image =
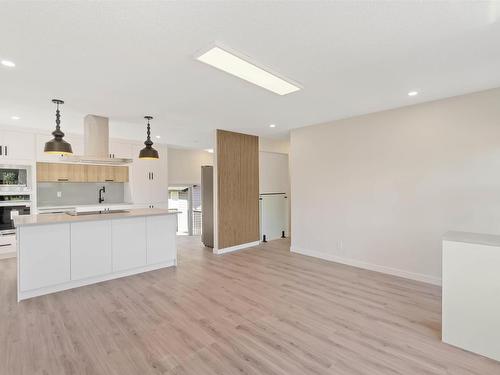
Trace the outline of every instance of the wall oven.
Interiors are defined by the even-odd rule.
[[[19,215],[29,215],[31,211],[31,206],[30,195],[18,194],[5,194],[0,196],[0,235],[6,235],[15,233],[15,228],[13,222],[13,217]]]

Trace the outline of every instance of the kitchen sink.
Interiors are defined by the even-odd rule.
[[[116,210],[112,210],[92,211],[87,211],[79,212],[75,211],[65,212],[69,215],[74,216],[93,215],[107,214],[122,213],[126,213],[131,211],[127,210],[118,209]]]

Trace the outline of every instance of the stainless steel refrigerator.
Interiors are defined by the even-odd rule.
[[[201,186],[202,208],[202,234],[201,236],[202,242],[205,246],[213,248],[214,246],[214,233],[213,219],[214,213],[213,192],[214,194],[213,185],[213,166],[201,166]]]

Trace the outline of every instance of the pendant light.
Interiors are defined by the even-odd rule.
[[[147,138],[145,142],[144,141],[145,147],[140,151],[139,155],[139,159],[159,159],[159,155],[157,150],[156,150],[152,147],[153,143],[151,140],[150,135],[150,125],[149,121],[154,118],[151,116],[146,116],[144,117],[147,121]]]
[[[59,105],[64,104],[64,101],[57,99],[53,99],[52,102],[56,104],[56,130],[51,134],[55,137],[46,143],[44,149],[44,153],[65,155],[72,154],[72,149],[71,144],[63,140],[64,134],[60,129],[60,114]]]

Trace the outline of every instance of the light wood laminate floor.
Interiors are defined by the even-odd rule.
[[[198,238],[181,237],[179,241],[179,265],[177,269],[165,269],[36,298],[17,304],[15,260],[0,260],[0,375],[114,374],[118,375],[169,374],[281,374],[371,374],[430,374],[477,375],[500,374],[500,363],[440,343],[440,288],[290,253],[288,240],[273,241],[252,249],[217,257],[200,245]]]

